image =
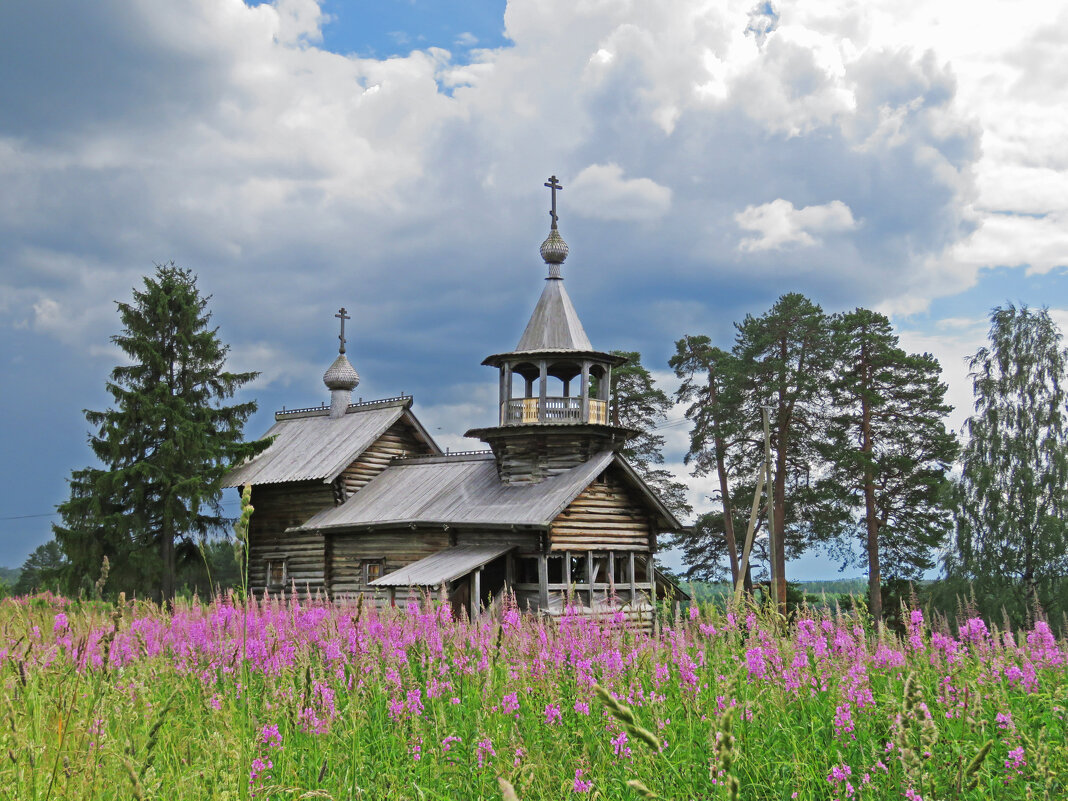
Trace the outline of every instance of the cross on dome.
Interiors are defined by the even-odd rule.
[[[333,315],[340,320],[340,330],[339,341],[340,339],[339,353],[344,354],[346,351],[346,339],[344,333],[345,321],[352,318],[347,313],[346,309],[342,307],[337,314]]]

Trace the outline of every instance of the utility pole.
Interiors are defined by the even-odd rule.
[[[770,406],[761,406],[762,411],[765,451],[764,473],[768,499],[767,510],[769,537],[769,554],[771,573],[771,592],[776,601],[781,614],[786,615],[786,586],[783,560],[779,558],[779,539],[775,524],[775,487],[771,470],[772,459],[770,433]]]

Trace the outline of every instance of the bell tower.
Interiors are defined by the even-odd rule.
[[[552,192],[551,228],[539,251],[548,269],[545,287],[515,350],[489,356],[482,363],[499,369],[499,414],[497,427],[469,430],[466,435],[486,441],[495,454],[499,476],[504,483],[535,483],[585,462],[598,452],[617,449],[638,432],[609,423],[612,369],[626,359],[593,349],[565,288],[560,269],[570,250],[557,229],[556,194],[563,188],[553,175],[545,185]]]

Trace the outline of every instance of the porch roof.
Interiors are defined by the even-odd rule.
[[[435,587],[443,583],[457,579],[485,565],[516,547],[514,545],[468,545],[451,547],[433,554],[370,582],[370,586],[387,587]]]

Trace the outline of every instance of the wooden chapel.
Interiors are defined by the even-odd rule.
[[[592,347],[565,288],[560,269],[569,251],[557,228],[556,191],[561,188],[554,176],[546,185],[552,189],[551,229],[539,251],[549,270],[542,293],[515,350],[488,356],[482,363],[499,370],[499,424],[465,433],[486,442],[488,451],[444,454],[413,414],[411,396],[351,404],[359,376],[345,355],[344,308],[341,312],[340,352],[323,377],[331,396],[330,406],[279,412],[266,436],[275,438],[267,450],[231,471],[223,484],[228,487],[252,486],[253,513],[249,533],[249,584],[254,593],[321,593],[338,601],[361,595],[379,605],[395,604],[414,596],[446,597],[456,611],[474,615],[496,603],[506,589],[514,592],[520,608],[559,616],[567,606],[590,615],[622,609],[632,618],[649,620],[654,596],[680,592],[656,574],[656,535],[684,527],[617,450],[637,432],[611,424],[608,412],[612,372],[623,360]]]

